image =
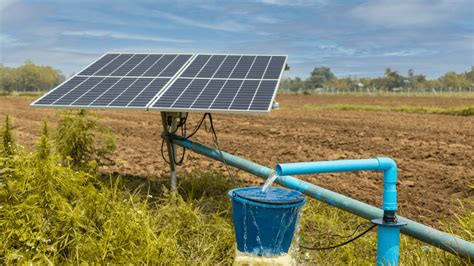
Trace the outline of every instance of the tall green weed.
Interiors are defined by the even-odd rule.
[[[116,148],[114,136],[110,131],[98,125],[98,119],[83,109],[78,112],[68,111],[61,113],[56,134],[54,139],[57,150],[62,157],[64,162],[70,163],[73,168],[80,169],[95,168],[100,165],[113,162],[108,157]]]

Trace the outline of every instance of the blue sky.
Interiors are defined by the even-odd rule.
[[[287,54],[291,68],[287,76],[307,77],[314,66],[329,66],[337,76],[368,76],[373,77],[383,75],[384,67],[390,67],[405,75],[410,67],[417,73],[425,73],[431,78],[436,78],[450,70],[461,72],[469,70],[474,63],[474,4],[472,0],[444,0],[440,1],[398,0],[360,1],[318,0],[203,1],[111,0],[97,1],[85,0],[78,1],[56,0],[0,0],[0,63],[11,66],[21,65],[28,58],[37,64],[50,65],[62,70],[65,75],[77,72],[106,51],[141,52],[248,53]]]

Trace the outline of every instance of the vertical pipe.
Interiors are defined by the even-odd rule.
[[[378,233],[377,244],[377,256],[376,265],[381,266],[394,265],[398,265],[399,261],[399,253],[400,231],[401,226],[389,226],[379,225],[377,235]]]

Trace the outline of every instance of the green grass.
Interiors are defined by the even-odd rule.
[[[2,185],[0,189],[0,260],[8,264],[33,262],[43,264],[94,262],[103,263],[136,263],[178,265],[190,265],[198,262],[205,265],[222,264],[230,264],[233,258],[233,248],[234,240],[227,202],[221,197],[208,195],[205,189],[214,191],[230,189],[224,181],[210,182],[210,178],[215,179],[212,174],[201,175],[200,179],[206,180],[207,186],[192,190],[188,190],[195,182],[191,176],[181,182],[183,196],[169,193],[165,187],[151,191],[147,185],[130,190],[120,177],[111,177],[107,180],[102,180],[89,173],[79,171],[60,165],[59,158],[39,159],[35,155],[18,151],[17,155],[10,159],[3,158],[0,167],[2,171]],[[221,205],[211,204],[218,201]],[[217,195],[225,195],[223,191]]]
[[[441,107],[421,106],[399,105],[392,106],[382,105],[367,105],[345,104],[331,104],[329,105],[305,105],[303,109],[310,110],[331,110],[354,111],[374,111],[397,112],[407,113],[428,114],[438,114],[458,116],[474,116],[474,105],[465,106],[457,107]]]
[[[58,164],[56,160],[39,163],[33,154],[17,157],[4,172],[5,183],[1,189],[0,242],[0,259],[8,263],[74,263],[88,262],[111,263],[141,263],[179,265],[206,265],[231,264],[234,254],[234,238],[231,217],[230,202],[225,193],[233,187],[246,185],[236,183],[217,173],[195,173],[181,179],[179,194],[174,196],[159,182],[146,181],[141,183],[131,179],[124,179],[113,176],[97,178],[90,174],[76,171]],[[308,245],[325,246],[341,242],[346,239],[332,235],[349,235],[360,222],[369,226],[367,221],[314,200],[309,200],[302,217],[301,241]],[[326,265],[373,265],[376,253],[376,236],[374,231],[351,244],[328,251],[308,251],[299,248],[298,256],[300,263],[316,263]],[[403,265],[452,265],[469,264],[460,258],[407,237],[402,236],[400,259]],[[474,240],[471,233],[474,217],[461,217],[463,223],[452,227],[468,241]]]
[[[301,242],[307,245],[311,245],[319,247],[323,247],[337,244],[349,239],[349,238],[339,236],[346,236],[351,235],[359,224],[365,225],[357,231],[361,232],[370,226],[370,222],[346,212],[329,206],[314,200],[309,200],[305,208],[302,219],[301,230]],[[300,255],[302,262],[312,263],[316,262],[323,265],[373,265],[375,260],[377,243],[376,230],[372,230],[371,232],[352,243],[335,249],[324,251],[307,251],[300,248]],[[400,265],[470,265],[469,261],[417,240],[402,234],[400,248]],[[464,239],[470,241],[474,241],[474,212],[467,216],[461,217],[458,221],[453,223],[452,228],[446,228],[444,229],[458,234]]]
[[[196,172],[180,178],[178,194],[170,193],[164,183],[141,177],[100,174],[92,170],[76,169],[62,163],[62,158],[55,151],[54,143],[49,142],[46,129],[40,140],[38,150],[31,151],[14,143],[9,130],[2,130],[3,141],[0,146],[0,264],[81,264],[86,263],[117,264],[200,265],[228,265],[232,263],[235,250],[235,243],[231,217],[231,204],[226,195],[229,189],[246,185],[214,172]],[[369,225],[367,221],[314,200],[308,200],[301,221],[301,243],[316,246],[326,246],[342,242],[347,239],[336,235],[350,235],[358,224]],[[376,253],[376,236],[374,231],[352,243],[336,249],[318,252],[295,248],[295,255],[301,263],[328,265],[373,265]],[[459,265],[473,263],[402,235],[400,259],[402,265]],[[472,202],[466,201],[464,209],[454,222],[449,223],[445,230],[453,232],[468,241],[474,241],[474,212],[469,213],[473,206]]]

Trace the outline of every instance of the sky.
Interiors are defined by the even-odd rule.
[[[360,77],[375,77],[383,75],[385,67],[389,67],[406,75],[409,68],[435,79],[448,71],[468,72],[474,64],[474,0],[468,0],[359,0],[312,0],[199,1],[119,0],[80,0],[0,0],[0,63],[9,66],[19,66],[28,58],[37,64],[52,66],[61,70],[67,76],[79,71],[105,52],[163,52],[279,54],[287,55],[290,68],[286,76],[306,78],[315,66],[327,66],[339,77],[355,76]]]

